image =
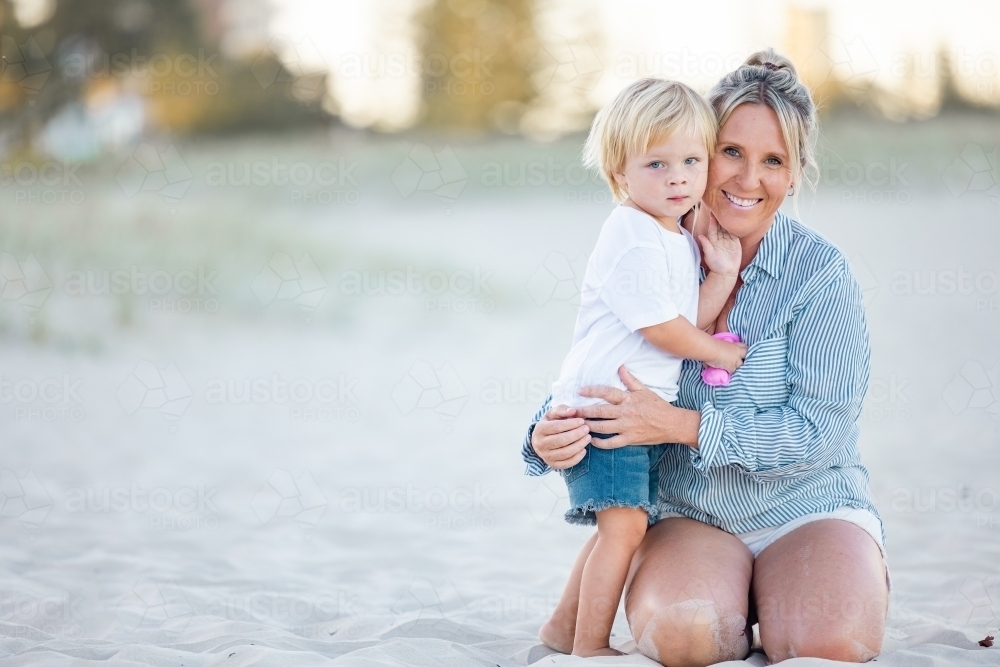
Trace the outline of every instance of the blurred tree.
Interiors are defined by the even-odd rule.
[[[0,31],[3,47],[3,75],[0,79],[0,115],[8,141],[29,141],[50,118],[76,105],[83,108],[106,106],[126,94],[144,98],[149,125],[176,132],[228,132],[261,129],[279,129],[328,122],[329,116],[320,108],[326,80],[311,81],[306,87],[284,67],[277,54],[267,49],[250,59],[227,58],[219,52],[218,2],[195,0],[57,0],[53,14],[45,22],[26,31],[16,23],[8,0],[0,0]]]
[[[534,0],[433,0],[417,17],[421,34],[420,72],[422,80],[423,120],[427,126],[473,131],[496,129],[516,133],[521,115],[535,95],[528,65],[539,48],[534,22]]]

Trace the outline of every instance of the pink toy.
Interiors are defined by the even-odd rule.
[[[725,386],[729,384],[731,377],[730,373],[723,369],[709,366],[706,366],[703,370],[701,376],[706,385],[713,386]],[[737,334],[730,332],[718,332],[713,337],[730,343],[740,342],[740,338]]]

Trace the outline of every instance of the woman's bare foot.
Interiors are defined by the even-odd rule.
[[[562,622],[554,616],[540,628],[538,636],[541,641],[547,646],[561,653],[568,654],[572,652],[574,639],[575,626],[575,622],[563,620]]]

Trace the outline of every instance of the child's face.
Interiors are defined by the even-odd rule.
[[[657,218],[674,219],[691,209],[703,196],[706,184],[708,161],[708,154],[703,138],[690,133],[679,131],[664,140],[659,140],[650,146],[644,154],[631,156],[626,160],[622,172],[614,174],[616,179],[627,191],[630,200],[646,212]]]

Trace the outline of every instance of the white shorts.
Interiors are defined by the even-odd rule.
[[[857,525],[870,535],[880,550],[885,568],[887,589],[891,592],[891,583],[884,545],[882,539],[882,525],[880,519],[868,510],[842,506],[832,511],[808,514],[797,518],[777,526],[768,527],[744,533],[733,534],[746,545],[755,558],[766,548],[791,531],[810,522],[825,519],[838,519]],[[676,513],[665,513],[660,515],[660,519],[672,516],[684,516]]]

